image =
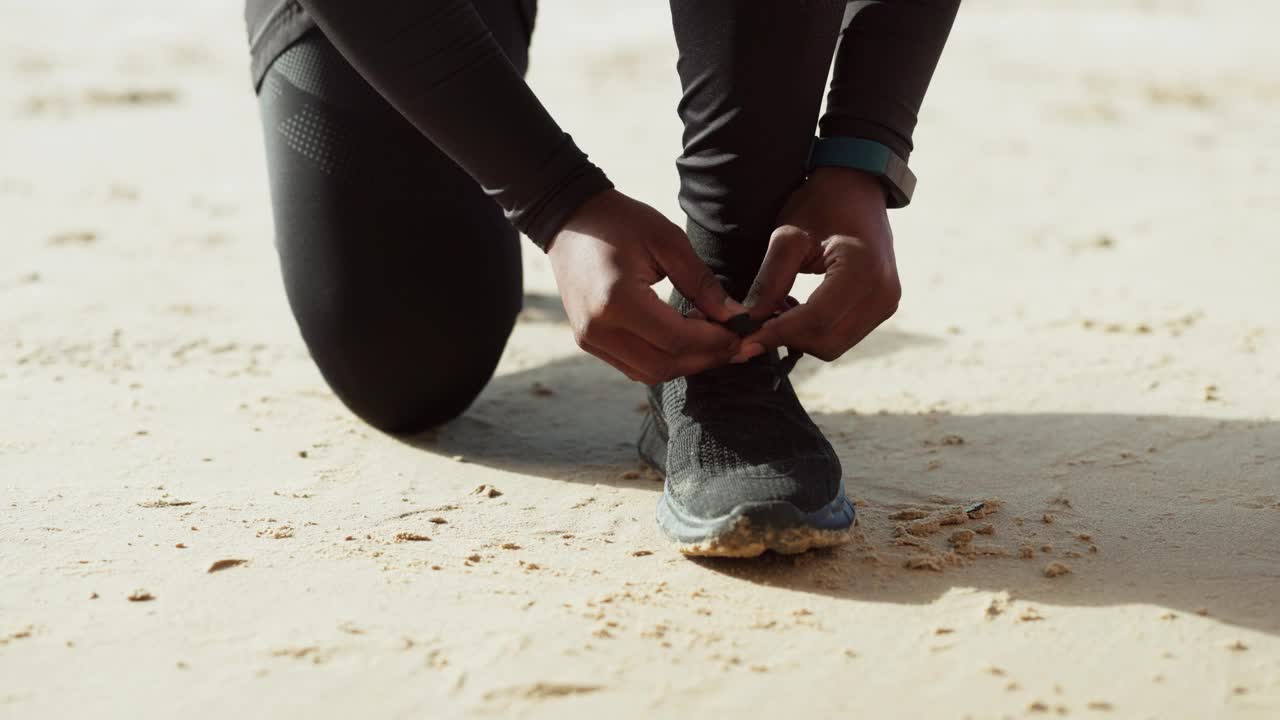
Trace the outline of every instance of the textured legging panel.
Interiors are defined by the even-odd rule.
[[[318,32],[311,32],[280,56],[270,68],[258,97],[264,128],[278,254],[289,302],[308,349],[327,382],[350,409],[377,428],[393,432],[415,431],[461,414],[490,379],[522,303],[520,240],[497,206],[480,188],[378,95]]]

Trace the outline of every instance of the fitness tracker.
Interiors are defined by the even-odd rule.
[[[905,207],[910,201],[916,185],[916,178],[904,160],[883,144],[866,139],[847,137],[814,138],[811,148],[808,166],[809,171],[819,167],[842,167],[860,170],[879,177],[886,190],[886,205],[891,208]]]

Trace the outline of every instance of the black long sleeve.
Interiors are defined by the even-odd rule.
[[[888,146],[904,159],[908,158],[913,148],[912,136],[922,102],[959,8],[960,0],[874,0],[850,4],[852,17],[844,30],[837,50],[827,108],[820,122],[820,135],[858,137],[873,140]]]
[[[466,171],[500,204],[511,222],[544,249],[570,215],[588,199],[613,185],[553,120],[508,59],[469,0],[364,0],[300,0],[302,6],[333,44],[373,87],[437,146]]]

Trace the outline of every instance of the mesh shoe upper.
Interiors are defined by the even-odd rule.
[[[812,512],[830,503],[839,493],[842,470],[833,448],[805,412],[788,380],[779,381],[775,371],[778,362],[776,354],[758,357],[744,364],[726,366],[650,388],[650,401],[667,433],[666,493],[682,512],[705,518],[724,516],[743,503],[787,500],[803,512]]]

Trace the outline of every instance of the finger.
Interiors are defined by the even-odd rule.
[[[852,306],[838,327],[830,336],[835,342],[826,348],[820,348],[816,354],[826,360],[833,360],[861,342],[877,328],[893,316],[897,309],[901,292],[895,277],[880,290],[868,292]]]
[[[594,346],[615,359],[618,364],[630,368],[648,384],[655,384],[664,380],[674,362],[674,358],[633,333],[621,328],[602,328],[596,334],[593,340]]]
[[[727,364],[730,355],[721,351],[675,354],[665,351],[633,332],[620,328],[610,328],[600,332],[600,340],[619,361],[634,368],[643,375],[662,381],[699,373],[705,370]]]
[[[766,317],[784,305],[796,277],[818,248],[809,234],[798,227],[787,225],[777,228],[771,235],[766,253],[756,277],[746,298],[745,304],[756,318]]]
[[[709,269],[695,253],[688,242],[678,239],[667,242],[655,243],[653,249],[655,259],[679,292],[692,302],[704,315],[719,322],[726,322],[729,318],[748,312],[746,308],[729,296]]]
[[[585,342],[580,346],[587,352],[612,366],[633,381],[650,385],[657,384],[661,381],[656,377],[642,372],[629,364],[622,361],[615,355],[594,344]]]
[[[901,294],[896,277],[885,279],[878,283],[857,279],[861,276],[851,276],[848,282],[856,282],[858,294],[847,302],[847,313],[830,328],[826,335],[813,343],[810,352],[821,359],[829,361],[836,359],[864,339],[896,312]]]
[[[786,346],[807,352],[806,341],[824,333],[818,314],[802,305],[797,308],[769,320],[756,332],[744,339],[743,349],[753,351],[757,348],[770,349]]]
[[[828,335],[829,341],[826,346],[815,349],[813,354],[821,359],[829,361],[834,360],[861,342],[885,321],[880,314],[866,314],[855,311],[847,315],[842,327],[837,329]]]
[[[739,350],[734,356],[730,358],[730,363],[735,364],[739,364],[744,363],[755,357],[764,354],[768,349],[758,342],[744,342]]]
[[[865,288],[848,287],[849,283],[844,275],[828,275],[810,296],[809,300],[766,322],[759,331],[744,339],[744,346],[754,343],[770,349],[785,346],[822,357],[832,343],[831,336],[849,313],[869,294]]]
[[[644,338],[662,350],[675,355],[695,354],[719,354],[726,360],[737,350],[740,340],[737,335],[724,327],[700,317],[695,317],[683,316],[671,306],[661,300],[648,287],[636,289],[634,300],[629,303],[628,322],[625,329]]]

